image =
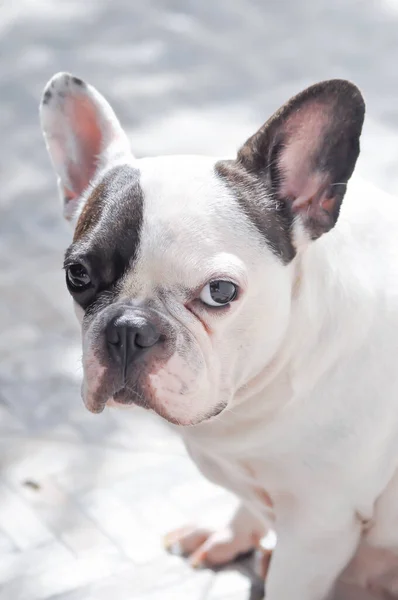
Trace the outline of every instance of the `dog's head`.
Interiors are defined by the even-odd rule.
[[[218,160],[200,157],[166,157],[136,160],[132,155],[126,135],[108,103],[92,86],[67,74],[58,74],[47,84],[41,106],[41,120],[47,146],[56,172],[67,218],[74,223],[74,239],[65,256],[66,282],[83,329],[84,402],[91,411],[100,412],[109,400],[149,407],[173,423],[190,426],[210,418],[232,404],[237,391],[256,377],[273,358],[281,344],[289,324],[295,257],[310,243],[335,226],[347,184],[356,163],[365,108],[361,94],[353,84],[337,79],[316,84],[290,100],[241,147],[235,160]]]

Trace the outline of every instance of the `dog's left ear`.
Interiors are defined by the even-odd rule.
[[[239,151],[237,161],[248,171],[263,180],[280,210],[287,211],[295,219],[300,219],[308,237],[315,239],[332,228],[336,223],[347,183],[353,172],[359,152],[359,140],[364,119],[365,107],[363,98],[356,86],[346,80],[331,80],[316,84],[294,97],[270,118],[259,131],[249,139]]]
[[[67,73],[57,73],[47,84],[44,91],[40,108],[41,125],[49,154],[58,177],[58,184],[61,196],[64,202],[64,213],[66,218],[70,218],[76,209],[80,198],[100,168],[121,156],[131,154],[127,138],[113,110],[103,96],[91,85]]]

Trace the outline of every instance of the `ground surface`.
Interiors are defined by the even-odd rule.
[[[165,153],[231,153],[267,116],[293,93],[316,80],[338,76],[351,78],[363,88],[369,105],[360,170],[385,189],[398,191],[398,4],[392,1],[316,0],[239,0],[201,1],[122,0],[82,2],[78,0],[0,0],[0,181],[0,600],[223,600],[246,600],[257,597],[248,578],[238,571],[193,573],[180,560],[164,554],[159,541],[161,533],[201,514],[224,517],[232,504],[228,497],[202,480],[184,454],[179,442],[161,423],[138,411],[94,416],[84,411],[79,396],[79,336],[60,268],[69,233],[62,222],[53,178],[38,128],[37,106],[43,85],[54,72],[67,69],[93,82],[107,95],[131,135],[137,155]]]

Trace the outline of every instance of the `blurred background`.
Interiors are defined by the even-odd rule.
[[[88,414],[80,401],[80,336],[61,270],[63,254],[72,234],[63,223],[53,175],[40,133],[37,108],[45,82],[57,71],[68,70],[94,84],[108,98],[129,134],[137,156],[178,153],[231,154],[280,104],[307,85],[324,78],[345,77],[362,87],[368,106],[359,170],[370,180],[389,191],[398,192],[398,0],[167,0],[0,0],[0,462],[0,600],[109,600],[246,600],[257,596],[244,567],[216,574],[206,571],[194,573],[179,559],[164,555],[159,538],[168,530],[200,516],[224,520],[234,503],[225,493],[203,481],[185,455],[180,443],[160,421],[139,410]]]

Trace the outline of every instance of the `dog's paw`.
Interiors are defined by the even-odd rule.
[[[188,557],[190,563],[193,567],[198,568],[202,566],[209,566],[214,567],[223,565],[232,561],[238,556],[249,552],[255,548],[258,541],[249,536],[238,536],[232,532],[229,528],[215,532],[210,530],[187,526],[172,532],[167,535],[164,541],[166,549],[172,553]]]
[[[169,533],[164,540],[165,547],[171,553],[187,557],[190,563],[194,568],[207,567],[218,567],[230,563],[241,555],[257,550],[256,555],[256,573],[265,579],[272,550],[271,545],[263,544],[259,537],[254,534],[237,533],[228,527],[219,531],[215,531],[188,526]]]

